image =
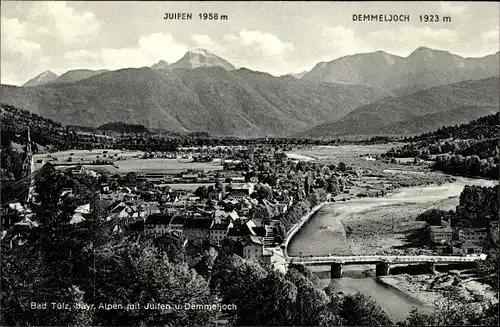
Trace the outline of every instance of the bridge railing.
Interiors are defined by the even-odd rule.
[[[299,263],[313,263],[317,262],[320,263],[324,262],[326,263],[333,262],[341,263],[350,262],[348,263],[357,262],[381,262],[400,263],[413,262],[411,263],[420,262],[471,262],[479,260],[485,260],[487,256],[483,255],[466,257],[460,256],[428,256],[422,255],[420,256],[333,256],[311,257],[288,257],[290,262]]]

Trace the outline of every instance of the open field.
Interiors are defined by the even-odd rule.
[[[383,154],[396,144],[391,143],[389,144],[365,145],[350,145],[328,146],[311,146],[293,150],[293,155],[310,157],[315,159],[319,162],[335,163],[344,162],[347,166],[352,166],[356,169],[369,169],[373,171],[379,171],[386,169],[401,167],[401,165],[387,163],[377,160],[376,161],[368,160],[366,156],[369,155],[372,157]],[[292,155],[291,152],[287,155]]]
[[[220,165],[214,164],[210,162],[181,162],[177,159],[164,159],[161,158],[157,159],[132,159],[121,161],[114,163],[119,167],[119,171],[123,173],[134,172],[179,172],[188,169],[202,170],[209,171],[221,170],[224,168]]]
[[[93,150],[75,150],[63,151],[52,153],[38,154],[34,155],[35,164],[35,168],[39,169],[45,162],[49,162],[65,164],[85,164],[99,159],[104,160],[112,160],[119,170],[113,169],[112,173],[121,173],[136,172],[140,173],[153,172],[168,172],[172,173],[179,172],[189,169],[196,169],[208,171],[223,170],[221,164],[188,162],[182,162],[177,159],[166,159],[162,158],[148,159],[141,159],[145,152],[140,151],[128,151],[105,149],[97,149]],[[67,160],[71,157],[71,161]]]
[[[104,160],[110,160],[114,161],[121,160],[128,160],[134,158],[139,158],[145,154],[141,151],[127,151],[108,149],[95,149],[93,150],[75,150],[61,151],[52,153],[36,154],[33,156],[35,163],[35,168],[38,169],[46,162],[61,163],[69,163],[68,159],[71,158],[71,163],[78,164],[90,163],[91,162],[99,159]],[[36,162],[40,160],[44,162]]]

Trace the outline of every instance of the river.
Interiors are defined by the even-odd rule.
[[[381,210],[395,210],[396,205],[404,205],[406,210],[414,205],[415,210],[422,210],[422,206],[430,208],[454,209],[458,203],[460,193],[466,185],[494,186],[498,182],[491,180],[457,177],[455,182],[441,185],[435,185],[401,188],[388,195],[378,198],[366,198],[354,199],[345,202],[329,203],[305,224],[291,241],[289,248],[289,255],[296,256],[335,254],[337,249],[339,253],[346,254],[349,249],[341,220],[351,215],[359,216],[374,209]],[[310,267],[318,275],[324,284],[333,283],[336,288],[346,293],[353,293],[360,292],[371,297],[381,305],[395,322],[405,320],[411,308],[415,306],[425,311],[432,311],[432,306],[398,290],[379,283],[373,277],[373,266],[344,266],[344,277],[340,279],[329,279],[328,267]]]

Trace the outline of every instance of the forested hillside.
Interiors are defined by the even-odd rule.
[[[63,128],[61,124],[33,113],[26,110],[20,109],[10,105],[2,104],[0,105],[1,115],[0,117],[1,121],[1,128],[2,134],[7,133],[19,134],[20,132],[30,128],[32,141],[41,145],[45,145],[53,143],[57,137],[57,131],[59,131]],[[23,143],[26,139],[22,140],[18,138],[22,136],[20,134],[9,139],[12,141],[18,143]]]
[[[220,67],[189,69],[175,69],[171,71],[155,70],[147,68],[125,69],[100,74],[72,83],[59,83],[30,87],[0,86],[0,97],[4,103],[24,108],[49,118],[56,119],[64,124],[75,124],[96,127],[102,124],[119,121],[130,124],[140,124],[150,129],[157,128],[181,133],[206,132],[212,135],[248,137],[287,136],[325,121],[338,119],[356,108],[387,96],[387,92],[361,85],[354,86],[326,83],[319,85],[289,77],[274,77],[268,74],[243,69],[227,71]]]
[[[483,117],[466,124],[458,125],[447,127],[443,127],[433,132],[420,135],[406,140],[410,142],[401,147],[392,148],[385,154],[389,157],[401,158],[402,157],[418,157],[422,159],[435,159],[434,168],[440,170],[450,173],[493,178],[498,178],[499,148],[499,141],[498,137],[499,125],[499,113]]]
[[[498,77],[493,77],[479,80],[470,80],[458,83],[438,86],[398,97],[388,97],[353,110],[340,119],[323,123],[304,132],[295,135],[302,137],[329,138],[341,135],[404,135],[411,136],[421,133],[428,133],[441,126],[466,123],[474,119],[497,113],[499,109],[499,96],[498,91],[500,81]]]

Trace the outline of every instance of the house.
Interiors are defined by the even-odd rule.
[[[69,223],[70,224],[77,224],[81,222],[86,220],[86,217],[91,213],[90,204],[90,203],[82,205],[81,205],[76,208],[72,217]]]
[[[183,234],[184,230],[184,228],[183,228],[186,218],[186,216],[182,213],[177,212],[172,218],[169,225],[169,231],[174,232],[178,234]]]
[[[187,217],[183,227],[184,231],[183,232],[186,239],[191,240],[210,240],[210,226],[212,225],[213,219],[211,218],[197,218]]]
[[[161,212],[158,202],[153,201],[151,202],[146,202],[140,203],[140,204],[139,208],[143,211],[145,216],[148,216],[152,214],[157,214]]]
[[[90,214],[90,203],[86,203],[88,204],[81,205],[76,208],[74,212],[77,213],[79,213],[83,215],[88,214]]]
[[[166,233],[170,232],[169,226],[171,221],[173,217],[169,215],[161,214],[151,214],[145,219],[144,224],[144,229],[145,233],[149,234],[153,234],[162,235]]]
[[[485,228],[462,228],[457,231],[458,237],[458,241],[464,242],[468,242],[476,244],[481,244],[486,240],[488,235],[487,233],[487,229]]]
[[[232,241],[240,241],[244,239],[247,236],[251,235],[251,234],[248,228],[245,224],[234,224],[233,226],[228,229],[227,238]]]
[[[20,221],[14,224],[14,230],[16,233],[20,233],[25,232],[32,228],[37,227],[40,225],[35,221],[34,221],[27,217],[25,217]]]
[[[213,219],[212,224],[210,228],[210,235],[209,237],[211,241],[217,244],[219,242],[225,239],[227,236],[229,228],[233,225],[231,221],[228,219],[222,219],[219,217]]]
[[[84,216],[80,213],[74,213],[70,221],[69,220],[69,224],[77,224],[86,220]]]
[[[465,242],[458,246],[459,247],[453,246],[452,249],[452,254],[464,255],[468,255],[473,254],[473,255],[482,253],[482,247],[478,245],[469,242]]]
[[[446,243],[451,241],[453,237],[453,231],[451,227],[447,226],[429,226],[429,233],[431,242],[436,243]]]
[[[249,260],[253,260],[258,261],[262,259],[264,250],[264,243],[262,239],[262,238],[255,236],[249,236],[243,240],[243,258]]]
[[[249,196],[253,193],[254,189],[254,188],[253,184],[249,183],[234,183],[236,184],[231,184],[226,187],[227,193],[228,191],[228,196],[234,198],[242,198],[248,196]]]
[[[198,174],[190,173],[186,173],[181,176],[182,181],[185,182],[196,182],[198,178]]]
[[[119,202],[113,206],[112,207],[109,211],[109,214],[106,219],[108,221],[118,218],[121,219],[125,219],[129,218],[129,210],[131,209],[129,205],[124,202]]]
[[[222,210],[217,210],[214,212],[214,216],[217,218],[221,218],[222,220],[227,219],[231,221],[231,222],[236,220],[240,219],[240,218],[238,214],[235,210],[233,210],[229,212]]]

